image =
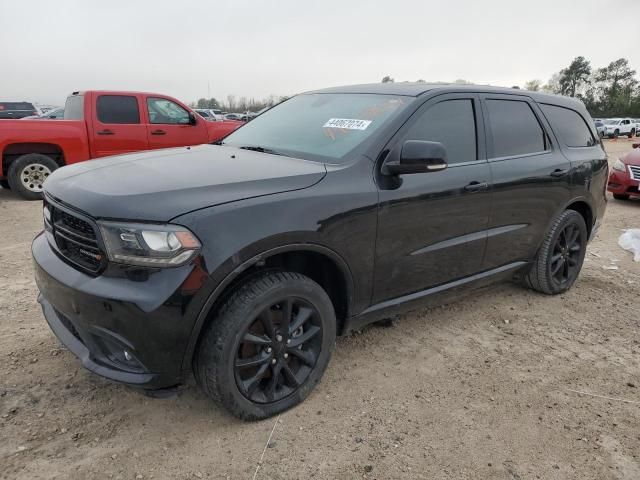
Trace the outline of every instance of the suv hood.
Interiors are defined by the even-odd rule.
[[[197,209],[260,196],[307,188],[320,181],[326,174],[326,167],[321,163],[216,145],[201,145],[194,147],[185,147],[124,155],[79,163],[56,170],[45,182],[44,189],[47,194],[64,203],[97,218],[106,218],[166,222],[175,217]]]

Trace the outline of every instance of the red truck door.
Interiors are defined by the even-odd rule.
[[[95,98],[95,106],[93,118],[91,136],[93,140],[93,149],[96,157],[100,157],[144,150],[149,148],[147,137],[146,125],[142,123],[140,111],[141,96],[134,95],[102,94],[98,93]]]
[[[191,123],[190,111],[176,102],[167,98],[148,96],[146,100],[147,129],[149,148],[167,148],[171,147],[196,145],[208,142],[208,133],[205,120],[195,114],[195,124]]]

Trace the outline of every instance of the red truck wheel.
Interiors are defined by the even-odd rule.
[[[42,199],[42,192],[43,184],[46,179],[54,170],[58,168],[58,165],[52,158],[42,154],[34,153],[30,153],[19,157],[10,164],[8,175],[9,184],[12,190],[27,200],[38,200]]]

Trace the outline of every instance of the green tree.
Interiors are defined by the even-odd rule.
[[[542,87],[542,81],[537,79],[527,81],[524,86],[525,91],[526,90],[533,91],[539,91]]]
[[[393,83],[394,81],[395,80],[391,77],[387,75],[388,76],[383,77],[381,83]]]
[[[559,86],[560,84],[560,93],[573,97],[579,92],[579,88],[583,86],[591,73],[591,69],[590,62],[581,56],[577,56],[568,67],[560,71]]]

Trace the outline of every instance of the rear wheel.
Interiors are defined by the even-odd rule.
[[[263,419],[281,412],[304,400],[321,378],[329,361],[335,341],[336,321],[332,303],[325,291],[314,281],[298,273],[286,272],[269,272],[250,279],[228,298],[204,333],[196,354],[194,367],[196,379],[201,387],[212,399],[238,417],[249,420]]]
[[[10,165],[8,173],[8,179],[11,189],[27,200],[38,200],[42,198],[42,191],[44,182],[52,172],[58,168],[58,164],[50,157],[42,154],[34,153],[19,156]]]
[[[630,197],[630,195],[626,194],[613,194],[614,199],[621,200],[628,200]]]
[[[531,269],[524,279],[526,285],[535,290],[549,295],[562,293],[571,288],[581,269],[584,259],[588,237],[587,230],[584,219],[577,211],[567,210],[560,214],[556,219],[548,232]]]
[[[635,129],[632,129],[628,135],[628,138],[632,138],[635,134]]]

